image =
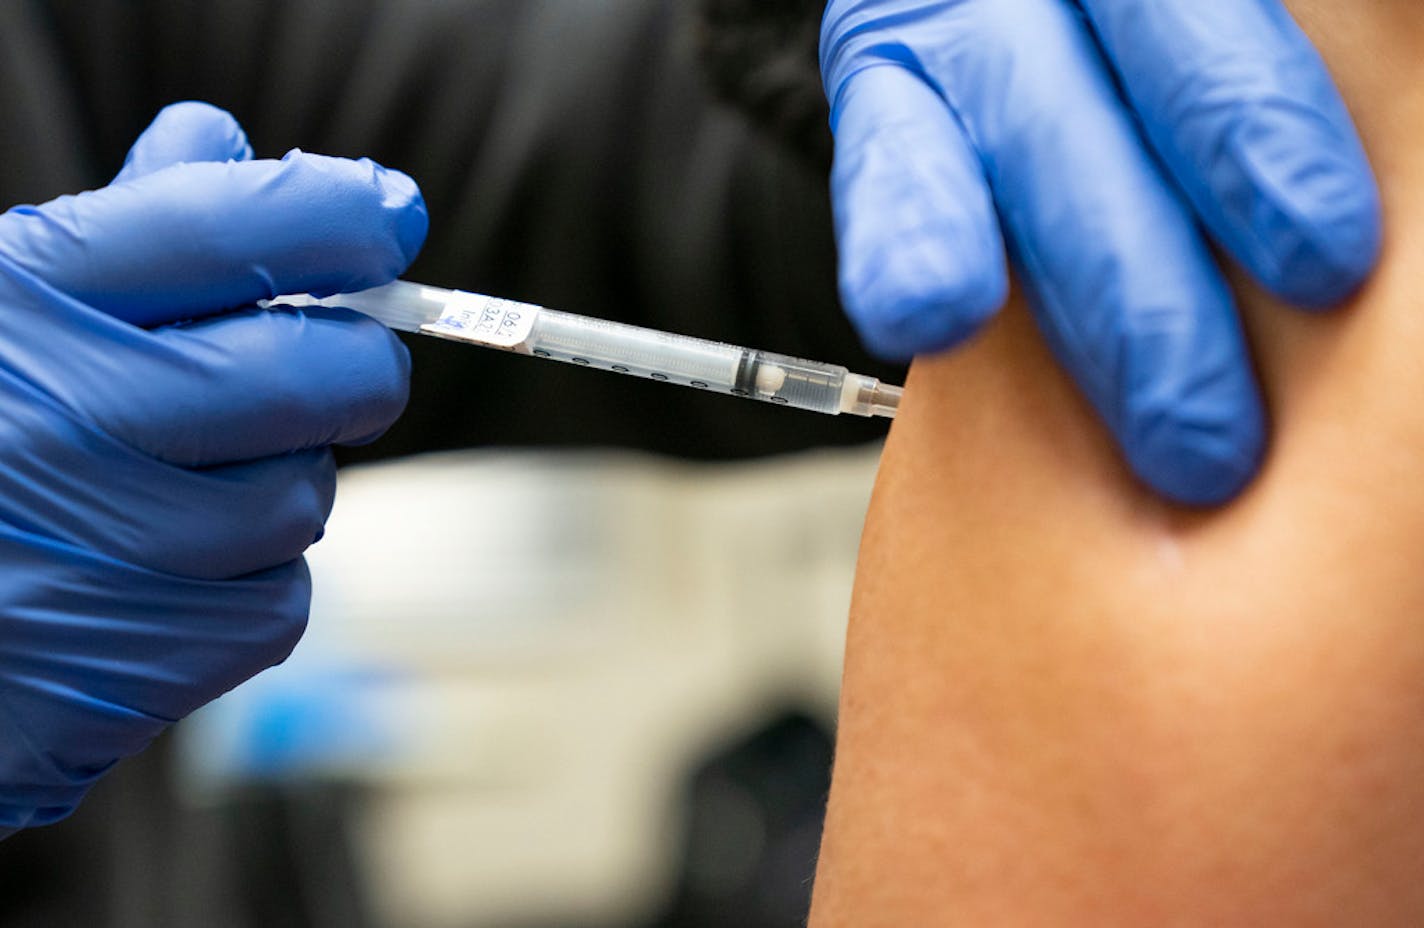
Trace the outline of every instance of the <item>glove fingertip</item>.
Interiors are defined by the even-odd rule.
[[[1377,266],[1382,246],[1382,210],[1375,176],[1348,116],[1329,86],[1321,86],[1301,102],[1287,98],[1229,112],[1228,118],[1200,121],[1193,148],[1218,150],[1221,158],[1192,198],[1231,252],[1267,290],[1286,301],[1309,310],[1335,306],[1359,289]]]
[[[347,407],[349,418],[334,437],[334,444],[353,446],[370,444],[386,433],[404,413],[409,401],[412,365],[409,349],[391,329],[368,316],[351,310],[327,307],[307,307],[302,311],[310,321],[336,323],[345,337],[346,350],[342,353],[353,361],[345,367],[359,374],[348,388]]]
[[[1113,320],[1097,330],[1107,333],[1108,350],[1095,355],[1073,350],[1082,343],[1083,331],[1065,330],[1052,313],[1045,317],[1045,331],[1119,441],[1128,462],[1137,477],[1160,494],[1187,507],[1221,506],[1240,494],[1258,473],[1265,454],[1268,433],[1266,409],[1237,312],[1223,279],[1205,277],[1179,289],[1149,281],[1151,294],[1128,300],[1106,318]]]
[[[227,160],[244,161],[252,159],[253,151],[247,135],[237,118],[227,110],[203,101],[190,100],[169,104],[163,108],[155,120],[155,125],[160,122],[183,127],[188,135],[206,141],[209,152],[216,157],[209,160]]]
[[[395,235],[402,258],[402,265],[392,278],[399,275],[414,261],[424,244],[429,230],[429,218],[428,209],[418,186],[412,178],[402,172],[373,165],[378,173],[384,205],[394,217]]]
[[[122,169],[115,179],[116,183],[131,181],[179,163],[202,162],[246,161],[252,158],[253,152],[245,132],[234,116],[222,109],[200,101],[185,101],[165,106],[140,136],[129,152]]]
[[[1007,300],[1008,280],[1002,262],[985,261],[967,268],[955,267],[951,260],[927,264],[891,258],[880,264],[872,274],[843,278],[842,291],[848,314],[869,351],[885,360],[902,361],[914,356],[947,350],[973,336]]]
[[[1302,309],[1325,310],[1340,304],[1357,292],[1371,276],[1381,257],[1383,238],[1381,209],[1372,181],[1364,180],[1354,196],[1323,205],[1302,218],[1297,229],[1288,230],[1280,241],[1275,271],[1264,276],[1263,283],[1273,294]]]
[[[1263,435],[1243,435],[1232,441],[1194,434],[1192,429],[1166,426],[1157,430],[1154,436],[1131,451],[1129,456],[1138,475],[1158,492],[1183,505],[1202,508],[1224,505],[1238,496],[1250,483],[1259,470],[1264,453]]]
[[[355,229],[380,229],[381,235],[363,237],[367,259],[359,264],[354,276],[303,287],[318,297],[367,289],[393,281],[410,266],[423,246],[429,229],[428,209],[418,185],[409,175],[367,159],[355,161],[310,154],[294,148],[282,160],[283,168],[299,177],[298,184],[337,184],[344,192],[335,204],[347,211],[348,222]],[[361,217],[370,215],[371,222],[358,221]]]
[[[1254,479],[1264,459],[1267,440],[1266,414],[1252,375],[1234,365],[1215,376],[1172,378],[1180,389],[1165,388],[1143,407],[1129,412],[1123,439],[1126,456],[1137,475],[1156,491],[1181,504],[1193,507],[1216,507],[1235,499]]]
[[[263,579],[269,578],[278,592],[273,608],[264,621],[256,623],[250,640],[234,641],[232,651],[239,654],[251,648],[241,666],[234,666],[235,679],[224,681],[223,689],[205,698],[189,712],[265,670],[281,665],[290,657],[305,635],[309,622],[312,591],[312,578],[305,557],[300,558],[264,572]]]

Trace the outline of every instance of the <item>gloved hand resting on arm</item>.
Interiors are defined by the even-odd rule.
[[[385,430],[405,406],[409,364],[405,350],[385,327],[351,311],[255,309],[254,301],[287,292],[332,293],[384,284],[402,272],[422,244],[428,222],[423,201],[411,179],[373,164],[293,153],[281,161],[256,161],[232,118],[210,107],[188,103],[167,109],[137,143],[120,175],[109,187],[0,215],[0,819],[0,836],[71,812],[91,784],[119,759],[137,752],[168,725],[287,655],[303,631],[311,588],[302,552],[319,537],[333,499],[335,474],[329,445],[371,440]]]
[[[1354,126],[1316,52],[1277,0],[831,0],[823,23],[822,64],[837,140],[834,185],[844,303],[870,348],[898,357],[944,349],[971,334],[1003,303],[1007,287],[1004,241],[1048,340],[1117,438],[1138,477],[1185,504],[1214,504],[1234,496],[1252,477],[1264,452],[1265,417],[1235,307],[1198,222],[1269,291],[1298,306],[1320,308],[1338,303],[1358,288],[1377,262],[1381,239],[1378,193]]]

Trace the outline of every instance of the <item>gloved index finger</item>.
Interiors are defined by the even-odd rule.
[[[130,181],[33,207],[20,207],[0,216],[0,250],[21,267],[70,296],[133,324],[148,326],[212,314],[285,293],[306,292],[322,295],[365,289],[393,280],[413,259],[425,237],[429,222],[421,194],[411,178],[368,161],[353,161],[294,152],[280,161],[179,164]]]
[[[971,335],[1004,301],[1008,286],[1007,262],[986,179],[976,155],[947,105],[917,76],[897,65],[868,68],[848,78],[835,100],[836,154],[832,183],[840,261],[841,294],[847,312],[868,348],[882,357],[897,359],[945,349]]]
[[[1320,56],[1279,0],[1207,2],[1200,0],[1079,0],[1157,151],[1215,236],[1262,284],[1280,297],[1302,306],[1321,307],[1337,303],[1358,288],[1377,263],[1381,245],[1381,211],[1375,179],[1350,116]]]

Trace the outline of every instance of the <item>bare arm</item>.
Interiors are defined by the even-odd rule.
[[[1087,409],[1048,356],[1025,310],[1017,304],[967,352],[918,365],[887,451],[865,538],[848,646],[837,763],[812,925],[1391,925],[1424,923],[1424,403],[1424,318],[1415,295],[1424,264],[1424,168],[1420,95],[1391,93],[1419,29],[1365,35],[1358,5],[1319,0],[1291,5],[1319,39],[1357,109],[1384,183],[1392,220],[1385,270],[1353,309],[1333,317],[1301,317],[1247,294],[1247,315],[1275,418],[1275,445],[1262,480],[1229,511],[1198,515],[1168,508],[1134,485]]]

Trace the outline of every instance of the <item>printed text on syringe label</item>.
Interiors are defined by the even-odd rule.
[[[515,348],[527,340],[539,312],[539,306],[458,291],[450,296],[439,318],[434,322],[422,326],[422,330],[435,335],[507,349]]]

